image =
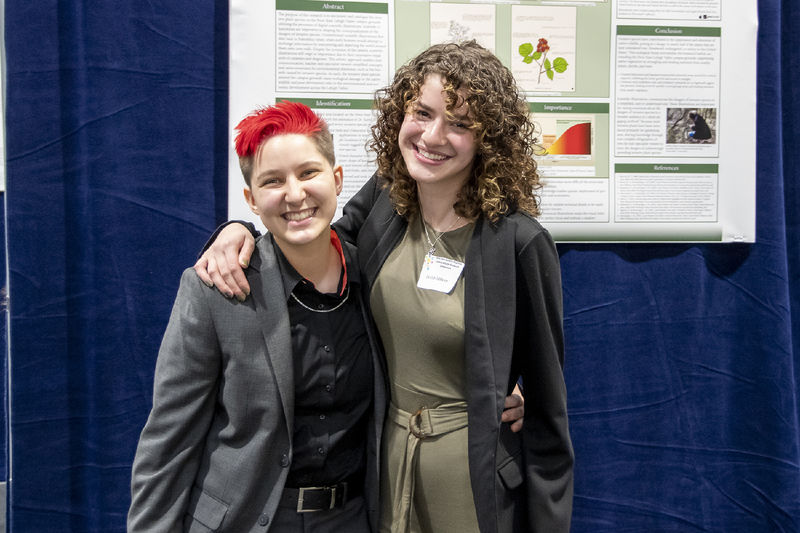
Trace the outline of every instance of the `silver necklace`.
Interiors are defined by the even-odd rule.
[[[312,312],[319,313],[328,313],[336,310],[342,306],[347,300],[349,296],[350,288],[349,282],[347,285],[345,297],[338,304],[332,308],[328,309],[315,309],[307,305],[303,302],[292,292],[290,295],[294,300],[304,308]]]
[[[436,245],[443,235],[455,226],[461,218],[459,215],[452,224],[446,229],[438,234],[432,242],[428,232],[427,225],[421,213],[421,215],[424,232],[429,245],[428,255],[434,255],[436,249]]]

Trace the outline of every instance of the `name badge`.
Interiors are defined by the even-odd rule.
[[[464,267],[464,263],[447,258],[426,254],[418,282],[416,287],[423,289],[433,290],[444,293],[450,293],[458,280]]]

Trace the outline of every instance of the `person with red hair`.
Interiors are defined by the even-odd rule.
[[[246,278],[253,290],[247,302],[229,299],[201,282],[191,269],[185,270],[158,356],[152,410],[140,438],[132,470],[132,501],[128,517],[128,532],[304,532],[367,532],[377,530],[378,448],[386,404],[384,372],[365,310],[353,245],[341,241],[330,225],[342,187],[343,170],[335,164],[332,137],[324,120],[300,103],[283,102],[251,113],[239,123],[235,144],[245,182],[244,197],[270,232],[257,240]]]

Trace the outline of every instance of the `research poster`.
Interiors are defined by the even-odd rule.
[[[537,162],[542,181],[540,221],[559,242],[755,242],[755,141],[757,1],[745,0],[723,10],[722,0],[586,0],[434,2],[419,0],[349,2],[310,0],[230,0],[230,115],[229,217],[261,223],[245,206],[242,191],[244,185],[233,148],[233,128],[247,112],[283,99],[301,101],[324,116],[333,134],[338,163],[344,168],[345,185],[338,211],[374,172],[373,157],[367,147],[374,118],[372,104],[374,92],[390,83],[394,69],[434,43],[473,39],[494,52],[513,73],[527,100],[538,134]]]

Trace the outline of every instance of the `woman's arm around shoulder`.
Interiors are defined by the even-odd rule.
[[[209,239],[205,245],[198,260],[193,267],[198,277],[209,287],[216,287],[218,291],[228,298],[236,297],[240,301],[244,301],[251,291],[244,272],[248,265],[255,246],[255,239],[260,235],[252,223],[241,221],[229,221],[220,226]]]

